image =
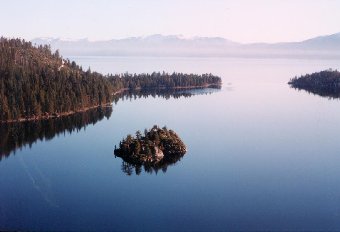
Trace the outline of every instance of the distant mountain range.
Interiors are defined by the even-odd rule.
[[[262,43],[244,44],[231,41],[224,38],[216,37],[196,37],[188,39],[181,36],[172,35],[166,36],[157,34],[145,37],[131,37],[123,39],[115,39],[104,41],[89,41],[88,39],[72,40],[53,38],[37,38],[32,40],[33,44],[50,44],[53,50],[59,49],[62,55],[67,56],[156,56],[164,57],[168,56],[185,57],[244,57],[249,58],[253,57],[260,58],[319,58],[336,59],[340,58],[340,33],[318,37],[299,42],[287,42],[270,44],[268,43]]]

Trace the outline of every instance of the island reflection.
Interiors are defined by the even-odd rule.
[[[181,160],[184,155],[176,155],[178,156],[167,157],[160,161],[160,162],[152,164],[140,164],[132,163],[124,158],[122,158],[122,162],[121,169],[126,175],[130,176],[134,174],[139,175],[140,175],[143,169],[147,173],[151,174],[155,173],[156,175],[160,170],[164,173],[166,173],[168,167],[174,165]]]
[[[329,100],[339,100],[340,98],[340,90],[334,90],[320,91],[316,89],[307,89],[291,86],[290,87],[298,91],[302,91],[307,92],[307,93],[312,95],[317,96],[324,98],[327,98]]]
[[[110,119],[112,112],[112,106],[108,107],[105,107],[93,109],[83,112],[76,113],[68,116],[36,121],[19,122],[9,123],[0,123],[0,161],[4,158],[9,156],[17,150],[27,146],[31,147],[35,143],[38,141],[51,140],[56,136],[61,134],[77,132],[91,124],[93,125],[105,118]],[[126,91],[113,97],[113,103],[117,104],[120,101],[151,97],[161,97],[167,99],[174,98],[176,99],[182,97],[191,97],[197,95],[202,95],[211,94],[220,90],[217,88],[211,88],[205,89],[200,89],[162,90],[157,89],[151,90]],[[158,169],[166,170],[167,165],[162,163],[162,167],[146,167],[146,170],[160,170]],[[174,163],[179,160],[170,162]]]

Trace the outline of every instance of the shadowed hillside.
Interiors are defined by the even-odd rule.
[[[73,61],[63,59],[60,55],[58,51],[52,53],[50,46],[45,45],[33,46],[31,42],[27,42],[19,39],[12,39],[0,38],[0,122],[7,122],[45,119],[68,115],[72,114],[76,112],[84,111],[111,103],[113,95],[126,90],[168,89],[185,88],[220,87],[222,78],[209,74],[196,75],[198,74],[169,73],[133,74],[126,73],[121,75],[112,75],[104,76],[98,72],[93,72],[89,69],[85,71]]]

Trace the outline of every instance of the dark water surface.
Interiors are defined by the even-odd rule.
[[[127,97],[113,105],[112,111],[96,112],[61,121],[39,123],[33,126],[2,127],[0,131],[1,158],[0,165],[0,229],[24,230],[151,230],[155,231],[194,230],[198,231],[217,230],[340,230],[340,100],[331,100],[289,88],[287,82],[294,76],[330,68],[340,68],[340,62],[335,60],[285,60],[162,58],[75,57],[85,67],[91,64],[91,69],[106,73],[129,72],[173,71],[201,73],[211,72],[223,78],[223,89],[206,94],[196,93],[192,95]],[[155,125],[165,125],[178,133],[188,147],[188,153],[179,161],[163,170],[128,175],[122,169],[122,160],[113,156],[114,146],[128,134]]]

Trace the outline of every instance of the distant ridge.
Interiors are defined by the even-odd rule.
[[[32,43],[37,45],[46,44],[50,44],[53,50],[59,49],[61,53],[66,56],[155,56],[164,57],[168,56],[191,57],[245,57],[274,58],[317,58],[336,59],[340,58],[340,33],[330,35],[320,36],[299,42],[265,43],[242,44],[219,37],[201,37],[185,38],[179,35],[163,35],[157,34],[144,37],[130,37],[122,39],[115,39],[103,41],[91,41],[86,38],[77,40],[54,38],[37,38],[32,40]]]

